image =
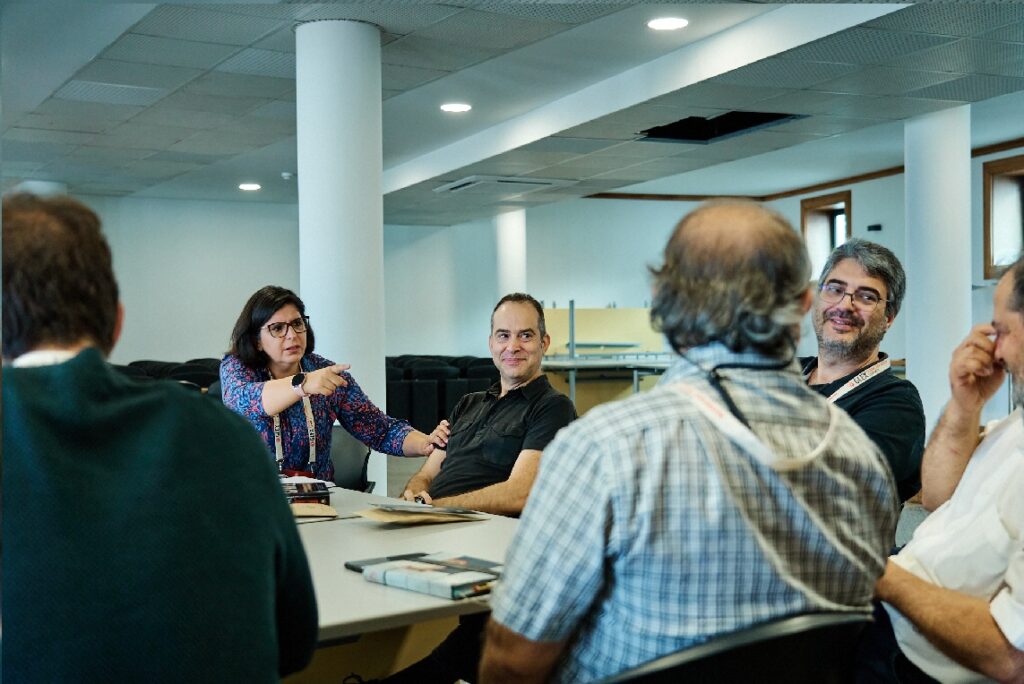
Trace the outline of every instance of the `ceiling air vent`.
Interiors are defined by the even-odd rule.
[[[659,142],[681,142],[695,144],[707,144],[749,133],[786,122],[805,118],[806,115],[737,111],[731,111],[711,118],[689,117],[675,122],[641,131],[644,140]]]
[[[509,199],[541,190],[572,185],[576,182],[572,180],[478,175],[472,175],[440,186],[433,189],[434,193],[447,194],[463,193],[486,196],[497,199]]]

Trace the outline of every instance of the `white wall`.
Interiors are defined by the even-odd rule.
[[[386,225],[384,232],[385,305],[386,355],[395,355],[416,353],[488,356],[487,339],[489,333],[489,314],[499,296],[497,288],[497,252],[493,219],[487,219],[448,227]]]
[[[85,196],[80,197],[100,215],[112,250],[114,266],[126,312],[123,334],[110,359],[118,364],[140,359],[183,361],[198,357],[218,357],[226,351],[232,326],[249,295],[267,283],[298,289],[298,235],[297,208],[293,205],[121,198]]]
[[[646,267],[660,265],[663,250],[674,225],[697,204],[684,202],[578,199],[533,208],[527,211],[527,280],[529,292],[547,306],[567,307],[571,298],[577,307],[596,308],[605,307],[614,302],[617,307],[641,307],[650,304],[652,283]]]

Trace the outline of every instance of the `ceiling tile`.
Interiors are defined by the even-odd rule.
[[[188,41],[129,33],[122,36],[100,55],[104,59],[121,61],[195,68],[200,69],[209,69],[232,54],[238,51],[238,46]]]
[[[964,101],[952,101],[933,99],[919,99],[915,93],[915,97],[883,97],[875,98],[857,107],[849,107],[849,115],[856,118],[865,117],[904,119],[946,109],[964,104]]]
[[[174,90],[201,74],[203,70],[190,68],[162,65],[144,64],[106,59],[96,59],[78,71],[75,78],[79,80],[124,85]]]
[[[196,92],[187,92],[179,91],[163,99],[158,106],[173,109],[230,114],[242,114],[273,101],[273,98],[246,97],[227,97]]]
[[[1014,3],[971,3],[968,12],[961,2],[921,4],[903,9],[867,23],[865,26],[882,29],[953,36],[973,36],[1014,22],[1024,22],[1024,7]]]
[[[201,165],[192,163],[180,162],[143,160],[123,166],[122,172],[141,178],[168,178],[198,169]]]
[[[79,80],[75,79],[68,82],[54,93],[53,97],[65,100],[111,104],[148,106],[163,98],[168,93],[168,89],[114,84]]]
[[[1024,76],[1024,44],[994,42],[990,41],[965,39],[895,60],[892,64],[904,68],[920,68],[935,71],[957,72],[961,74],[976,73],[1010,76]]]
[[[148,157],[154,154],[153,149],[129,149],[118,147],[81,146],[76,149],[67,157],[72,160],[84,160],[119,165]]]
[[[54,98],[50,98],[42,103],[34,112],[40,114],[50,114],[59,116],[78,117],[85,119],[102,119],[114,121],[124,121],[143,111],[143,107],[136,106],[74,101]]]
[[[665,176],[665,172],[650,166],[653,162],[648,162],[627,167],[609,170],[601,173],[591,174],[591,177],[599,179],[611,179],[621,181],[624,183],[631,182],[637,182],[651,180]]]
[[[965,102],[975,102],[1010,93],[1024,90],[1024,78],[1018,78],[980,74],[972,74],[961,78],[907,93],[908,97],[919,98],[927,98],[945,100],[955,100]]]
[[[788,88],[802,88],[847,74],[856,69],[855,65],[839,63],[800,61],[789,59],[767,59],[737,69],[715,78],[713,82],[745,86]]]
[[[897,95],[909,91],[930,86],[957,78],[958,74],[900,69],[889,67],[869,67],[840,78],[815,85],[811,89],[825,92],[876,95]]]
[[[419,31],[419,35],[459,45],[489,49],[508,50],[526,45],[568,29],[567,25],[555,22],[523,19],[467,9]]]
[[[758,102],[740,109],[773,113],[783,113],[809,115],[816,114],[832,114],[843,115],[837,110],[845,103],[857,101],[860,97],[849,94],[838,94],[806,90],[787,93],[781,96]]]
[[[414,34],[403,37],[382,47],[382,62],[386,64],[410,66],[445,71],[455,71],[483,61],[501,53],[497,50],[458,45],[454,45]]]
[[[605,157],[632,158],[639,160],[648,160],[671,156],[679,152],[675,144],[650,141],[639,140],[628,142],[619,143],[588,155],[588,158],[595,159]]]
[[[98,133],[105,131],[117,125],[119,121],[103,118],[90,118],[73,115],[40,114],[30,113],[19,118],[17,123],[25,128],[42,129],[48,129],[71,132]]]
[[[607,140],[584,138],[564,137],[560,135],[545,138],[535,141],[524,146],[520,149],[526,150],[543,151],[570,152],[578,154],[588,154],[609,147],[613,143]]]
[[[686,108],[691,107],[705,107],[728,110],[743,107],[787,93],[788,89],[783,88],[757,87],[736,85],[711,81],[705,81],[647,101],[647,104]]]
[[[462,167],[449,173],[457,178],[462,178],[473,175],[520,175],[537,168],[538,164],[522,162],[510,162],[499,159],[486,160]],[[441,185],[440,179],[435,179],[430,183]]]
[[[599,121],[585,123],[562,131],[558,135],[564,137],[599,139],[607,140],[609,145],[616,141],[634,140],[639,134],[635,127],[615,122]]]
[[[84,133],[68,131],[61,131],[15,127],[11,127],[3,135],[3,141],[40,142],[75,144],[89,144],[97,135],[90,133]]]
[[[381,66],[382,89],[405,91],[447,75],[448,72],[414,67],[385,64]]]
[[[841,62],[855,64],[879,64],[900,56],[946,43],[954,39],[947,37],[889,31],[868,28],[856,27],[827,37],[783,53],[784,58],[801,60]]]
[[[226,131],[221,129],[202,131],[186,139],[171,146],[168,150],[176,152],[187,152],[211,154],[234,155],[252,151],[274,140],[256,140],[242,132],[236,131]]]
[[[163,102],[146,110],[132,119],[132,122],[195,129],[210,129],[230,125],[237,119],[237,115],[219,112],[192,111],[170,107]]]
[[[786,122],[773,127],[773,131],[811,134],[829,136],[856,130],[881,123],[883,120],[862,118],[847,118],[816,115],[793,121]]]
[[[295,53],[295,32],[293,26],[288,25],[270,34],[259,41],[253,43],[252,47],[283,52]]]
[[[226,155],[164,151],[160,151],[147,158],[149,161],[172,162],[180,162],[201,165],[206,165],[226,159]]]
[[[292,79],[296,76],[295,55],[291,53],[251,48],[247,48],[227,59],[216,67],[217,71]]]
[[[470,5],[475,10],[528,19],[550,21],[573,25],[585,23],[630,7],[629,3],[582,3],[578,2],[568,3],[526,2],[516,3],[505,0],[480,0]]]
[[[309,13],[303,19],[308,20],[331,19],[349,19],[363,21],[374,24],[387,33],[402,35],[412,33],[433,25],[464,10],[455,3],[448,4],[403,2],[388,3],[382,2],[362,2],[312,5]]]
[[[60,158],[70,153],[76,146],[64,143],[11,141],[5,139],[3,145],[3,153],[5,165],[8,161],[18,162],[46,163]]]
[[[276,100],[256,108],[250,112],[251,116],[284,120],[295,121],[297,115],[295,101],[290,101]]]
[[[278,19],[247,16],[210,10],[193,6],[163,4],[158,6],[132,28],[132,33],[204,42],[243,46],[252,43],[282,26],[285,22]]]
[[[294,80],[290,79],[212,71],[207,73],[191,82],[182,91],[188,93],[229,97],[261,97],[273,99],[294,89]]]
[[[978,36],[977,37],[982,40],[999,41],[1024,43],[1024,21],[1006,26]]]
[[[197,133],[195,129],[148,124],[130,121],[115,128],[95,140],[93,144],[103,146],[133,148],[141,148],[155,150],[163,149]]]

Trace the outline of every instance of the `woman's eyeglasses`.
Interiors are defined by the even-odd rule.
[[[301,334],[306,332],[308,326],[309,316],[303,316],[288,322],[277,322],[268,324],[264,326],[271,336],[275,338],[280,338],[285,336],[289,327],[297,334]]]

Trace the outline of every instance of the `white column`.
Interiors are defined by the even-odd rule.
[[[349,21],[319,21],[299,25],[296,30],[296,81],[299,225],[300,291],[316,334],[316,351],[339,363],[350,363],[351,372],[370,399],[384,411],[386,404],[386,382],[384,364],[384,313],[382,175],[381,68],[379,29],[371,24]],[[376,481],[378,494],[387,490],[386,458],[375,454],[370,461],[369,479]]]
[[[907,376],[918,388],[923,402],[929,435],[949,397],[948,368],[952,352],[971,327],[971,178],[970,106],[966,105],[911,119],[905,123],[905,182],[907,295],[901,313],[906,319]]]
[[[524,209],[500,214],[494,218],[497,251],[498,297],[515,292],[526,292],[526,226]]]

